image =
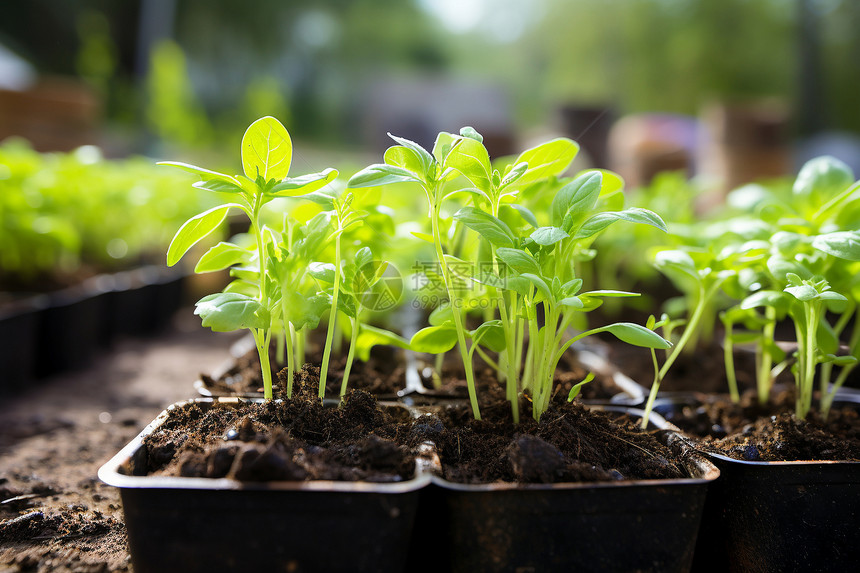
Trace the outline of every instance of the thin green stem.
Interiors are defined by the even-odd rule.
[[[701,320],[708,301],[715,293],[721,281],[719,281],[706,290],[703,285],[700,285],[698,300],[692,316],[688,322],[681,337],[664,363],[659,372],[660,380],[664,379],[669,370],[674,362],[693,337]]]
[[[759,402],[762,406],[767,403],[774,378],[772,368],[773,364],[772,349],[774,342],[776,319],[776,310],[769,306],[765,308],[765,316],[767,320],[762,329],[762,337],[759,346],[758,360],[757,389]]]
[[[733,323],[726,322],[724,326],[725,330],[723,346],[724,352],[724,361],[727,380],[731,400],[734,404],[739,402],[739,394],[734,361],[733,336]]]
[[[356,318],[353,320],[351,338],[345,367],[343,377],[340,394],[341,399],[343,399],[346,393],[349,376],[354,358],[354,356],[360,325],[358,318],[360,311],[360,307],[357,306],[356,311]]]
[[[270,331],[267,329],[252,329],[252,333],[254,338],[260,360],[264,391],[264,400],[270,400],[273,398],[272,379],[272,374],[269,356]]]
[[[337,234],[335,241],[335,260],[334,279],[331,310],[330,311],[326,339],[320,373],[319,387],[318,394],[320,399],[324,398],[332,346],[332,340],[334,332],[335,322],[338,311],[338,301],[341,273],[341,222],[339,216]]]
[[[659,389],[661,381],[659,374],[659,367],[655,350],[651,347],[650,351],[655,375],[644,410],[644,413],[640,425],[643,430],[647,429],[649,420]]]
[[[285,330],[286,336],[285,335],[288,374],[287,379],[287,397],[292,398],[293,385],[295,372],[295,360],[293,344],[293,337],[294,331],[291,323]]]
[[[463,362],[469,396],[474,418],[479,421],[481,417],[477,398],[475,381],[469,352],[465,337],[465,330],[461,313],[449,271],[446,264],[442,247],[439,223],[441,205],[437,200],[432,207],[431,224],[437,258],[439,262],[452,309],[452,314],[457,334],[459,351]],[[440,194],[434,193],[434,197]]]

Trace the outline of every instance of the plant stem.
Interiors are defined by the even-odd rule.
[[[732,402],[737,404],[739,401],[739,395],[735,368],[733,350],[733,323],[725,323],[725,332],[723,345],[724,349],[724,361],[726,374],[731,400]],[[653,392],[653,384],[652,389]]]
[[[458,306],[457,301],[449,271],[446,264],[442,248],[439,221],[441,206],[440,202],[437,198],[432,207],[431,224],[437,258],[440,265],[452,309],[452,315],[457,333],[459,350],[463,362],[469,396],[474,418],[479,421],[481,417],[477,399],[476,388],[471,360],[465,338],[465,332],[461,310]],[[439,192],[433,194],[434,198],[438,197]]]
[[[771,387],[774,379],[772,369],[772,346],[774,342],[776,319],[776,310],[769,306],[765,308],[765,314],[767,321],[763,327],[762,332],[762,341],[759,345],[760,351],[758,358],[757,390],[759,403],[763,406],[767,403]]]
[[[287,360],[288,375],[287,380],[287,397],[292,399],[292,395],[295,367],[295,360],[293,344],[292,339],[293,341],[294,330],[292,324],[285,325],[285,336]]]
[[[659,369],[656,352],[653,348],[650,351],[652,358],[652,362],[655,374],[646,404],[640,425],[643,430],[647,429],[649,420],[659,389],[661,380],[659,378]]]
[[[323,357],[320,372],[319,389],[318,394],[320,399],[324,398],[329,364],[331,353],[335,322],[338,311],[338,297],[339,293],[341,269],[340,270],[341,254],[341,223],[339,216],[338,225],[338,233],[335,239],[335,261],[334,280],[331,309],[330,313]]]
[[[267,266],[266,251],[263,244],[263,238],[259,222],[259,213],[262,206],[262,192],[256,196],[251,215],[251,223],[257,246],[259,269],[259,301],[264,308],[268,308],[268,303],[266,274]],[[273,399],[271,367],[269,357],[270,328],[264,329],[252,329],[260,360],[261,371],[264,387],[264,399],[269,400]]]
[[[434,374],[432,377],[432,381],[434,388],[438,389],[442,387],[442,382],[441,375],[443,367],[444,361],[445,353],[440,353],[435,356],[434,365]]]
[[[506,382],[506,398],[511,402],[512,414],[514,424],[519,424],[519,387],[518,372],[516,368],[515,347],[515,329],[509,320],[504,293],[501,289],[494,287],[506,344],[505,352]],[[498,277],[499,273],[498,264],[495,257],[495,247],[491,245],[490,252],[494,272]],[[497,216],[497,209],[493,215]]]
[[[270,334],[269,330],[259,329],[252,329],[252,333],[254,338],[260,360],[264,391],[264,400],[271,400],[273,397],[272,382],[272,373],[269,358],[269,350]]]
[[[693,336],[694,332],[697,328],[706,304],[706,295],[704,287],[701,285],[697,304],[692,316],[688,322],[680,339],[669,355],[658,373],[659,380],[662,381],[668,372],[670,368],[681,352]]]
[[[360,325],[358,318],[360,311],[360,307],[357,306],[356,311],[356,317],[353,321],[349,348],[340,392],[340,397],[342,401],[347,391],[348,380],[354,358],[355,349],[357,341]]]

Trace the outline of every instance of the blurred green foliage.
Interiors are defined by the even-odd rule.
[[[123,160],[105,160],[96,147],[82,147],[70,153],[39,154],[21,140],[7,140],[0,148],[0,271],[4,284],[25,285],[29,282],[48,279],[48,284],[81,274],[122,269],[144,263],[162,263],[164,251],[179,224],[203,207],[211,204],[212,198],[188,185],[188,177],[158,168],[148,159],[140,157]]]

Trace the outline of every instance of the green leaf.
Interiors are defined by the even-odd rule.
[[[656,333],[640,325],[632,323],[615,323],[596,330],[610,332],[624,342],[637,346],[658,349],[669,349],[672,345]]]
[[[440,326],[450,321],[453,321],[453,311],[450,304],[445,303],[432,311],[429,316],[428,321],[431,326]]]
[[[474,330],[470,332],[472,339],[475,344],[479,344],[495,352],[502,352],[506,347],[505,335],[501,320],[491,320],[484,323]]]
[[[157,165],[173,166],[199,176],[203,182],[216,182],[232,188],[234,187],[241,191],[242,187],[239,180],[229,175],[217,172],[207,169],[180,162],[164,161],[166,162],[158,162]],[[207,187],[205,189],[215,190]]]
[[[819,235],[813,238],[812,242],[812,246],[819,250],[838,258],[854,261],[860,261],[860,234],[853,231],[842,231]]]
[[[427,233],[411,231],[410,233],[417,238],[422,240],[431,244],[435,244],[435,240],[433,235]]]
[[[199,181],[192,184],[194,188],[220,193],[229,193],[238,194],[243,193],[244,189],[242,187],[230,182],[217,179],[213,179],[206,181]]]
[[[355,298],[349,292],[340,291],[337,303],[338,309],[341,312],[351,318],[356,318],[357,314],[357,303]]]
[[[241,153],[244,173],[249,178],[254,180],[260,175],[266,182],[272,179],[281,180],[288,176],[292,156],[292,144],[289,134],[282,124],[275,118],[268,116],[259,119],[250,125],[243,136]]]
[[[540,266],[536,259],[529,253],[525,251],[511,248],[500,247],[496,251],[496,256],[515,271],[520,274],[525,273],[540,274]]]
[[[597,290],[595,291],[589,291],[584,293],[580,296],[599,297],[607,298],[626,297],[637,297],[642,295],[640,293],[612,290]]]
[[[793,185],[793,191],[794,195],[807,196],[821,192],[834,195],[850,186],[854,181],[854,173],[848,165],[832,156],[822,156],[810,160],[802,167]]]
[[[410,348],[414,351],[434,354],[438,354],[446,352],[452,349],[457,343],[457,333],[456,329],[452,323],[446,323],[439,326],[430,326],[422,329],[415,333],[410,341]]]
[[[305,296],[295,291],[290,291],[286,293],[286,301],[285,306],[287,310],[286,316],[286,320],[293,325],[296,330],[300,330],[306,326],[312,330],[318,327],[321,316],[331,308],[332,301],[328,295],[321,293]]]
[[[350,188],[357,188],[378,186],[401,182],[413,182],[422,183],[421,179],[415,174],[401,167],[383,164],[374,164],[363,169],[351,177],[346,185]]]
[[[561,286],[561,291],[566,295],[571,296],[579,292],[583,284],[583,280],[579,278],[575,278],[568,281]]]
[[[373,262],[374,258],[372,251],[369,247],[366,246],[359,249],[356,253],[354,259],[355,265],[357,269],[361,270],[365,266]]]
[[[243,280],[238,279],[230,282],[222,291],[226,293],[238,293],[246,295],[250,297],[256,297],[259,293],[259,288],[256,284]]]
[[[422,147],[416,143],[410,140],[392,135],[390,132],[388,136],[396,142],[413,153],[419,161],[422,170],[418,173],[423,176],[433,175],[432,170],[436,163],[434,157]]]
[[[292,178],[286,178],[269,190],[268,195],[280,197],[294,197],[304,195],[318,190],[335,180],[339,174],[337,170],[328,168],[321,172],[301,176]]]
[[[781,256],[773,256],[768,258],[767,263],[768,270],[777,281],[785,281],[787,276],[791,274],[797,275],[805,279],[812,278],[812,272],[803,265],[795,261],[787,259]]]
[[[572,402],[579,394],[581,392],[582,386],[591,381],[595,378],[595,374],[593,372],[589,372],[585,378],[580,382],[574,385],[571,389],[568,396],[568,402]]]
[[[524,162],[528,164],[528,168],[519,180],[518,184],[530,183],[553,176],[560,175],[569,167],[579,150],[579,145],[570,139],[564,138],[558,138],[524,151],[515,161],[515,165]]]
[[[578,296],[568,296],[570,297],[565,297],[558,301],[560,305],[569,307],[577,310],[584,309],[585,305],[582,299]]]
[[[399,145],[390,147],[385,152],[383,158],[385,164],[403,169],[414,174],[418,179],[424,179],[426,175],[425,171],[426,167],[420,158],[411,149]]]
[[[665,222],[655,213],[646,209],[636,208],[631,208],[621,211],[599,213],[587,219],[579,229],[574,236],[574,240],[584,239],[598,234],[617,221],[622,220],[635,223],[649,225],[657,228],[665,232],[668,232]]]
[[[551,219],[554,225],[559,227],[564,225],[566,215],[572,213],[568,224],[565,228],[569,230],[575,222],[585,217],[595,206],[599,198],[603,175],[600,171],[589,171],[577,177],[572,181],[561,188],[554,197],[551,204]]]
[[[553,300],[550,287],[542,277],[532,273],[522,273],[520,276],[534,285],[546,300]]]
[[[467,126],[460,129],[460,135],[465,138],[469,138],[481,143],[483,142],[483,136],[476,130],[472,126]]]
[[[539,224],[535,215],[529,209],[522,205],[516,204],[511,204],[510,207],[514,208],[526,222],[530,225],[535,228],[539,227]]]
[[[784,292],[788,293],[801,302],[805,302],[819,298],[819,293],[814,287],[808,284],[800,284],[800,285],[785,287]]]
[[[435,141],[432,153],[438,164],[445,164],[449,153],[461,140],[461,138],[451,133],[445,132],[439,132]]]
[[[228,332],[246,328],[255,328],[264,329],[269,328],[271,322],[269,313],[256,298],[235,292],[223,293],[224,292],[205,296],[196,303],[195,314],[201,316],[203,327],[208,327],[217,332]]]
[[[523,162],[513,165],[500,182],[500,188],[503,188],[519,180],[528,169],[528,163]]]
[[[359,359],[366,362],[370,357],[370,352],[373,347],[378,345],[393,346],[406,349],[409,349],[409,341],[394,333],[386,330],[362,323],[356,343],[356,354]]]
[[[335,278],[335,266],[330,263],[313,262],[308,267],[308,274],[312,277],[328,284],[334,284]]]
[[[489,196],[493,191],[492,170],[488,153],[482,143],[470,138],[464,138],[452,150],[447,156],[446,166],[454,168],[471,181],[474,186]]]
[[[553,226],[548,226],[546,227],[540,227],[530,234],[530,238],[536,243],[543,246],[550,246],[569,237],[569,235],[561,228]]]
[[[453,218],[484,237],[494,245],[498,247],[512,247],[515,242],[515,236],[508,226],[501,220],[475,207],[463,207],[454,214]]]
[[[219,242],[218,244],[210,248],[199,260],[195,268],[195,273],[202,273],[218,271],[225,269],[235,264],[243,263],[247,264],[250,260],[253,254],[251,251],[229,242]]]
[[[231,207],[240,207],[239,205],[230,203],[215,207],[197,215],[186,221],[177,232],[168,248],[167,257],[167,266],[174,266],[191,247],[214,231],[223,221]]]
[[[658,252],[655,256],[655,264],[661,271],[679,273],[687,276],[698,282],[702,281],[698,273],[695,262],[689,254],[680,250],[665,250]]]

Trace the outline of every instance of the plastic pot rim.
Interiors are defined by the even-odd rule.
[[[200,398],[185,400],[172,404],[165,409],[132,440],[98,470],[98,478],[108,485],[120,488],[135,488],[177,490],[254,491],[285,491],[367,493],[372,494],[401,494],[416,491],[431,483],[430,475],[419,470],[419,464],[416,459],[416,472],[413,478],[396,483],[382,483],[362,481],[353,482],[326,480],[258,482],[245,482],[227,478],[202,478],[163,476],[131,476],[118,472],[123,463],[129,460],[142,445],[143,439],[164,423],[172,410],[191,404],[215,404],[236,405],[249,402],[249,400],[236,397],[219,397],[215,398]]]

